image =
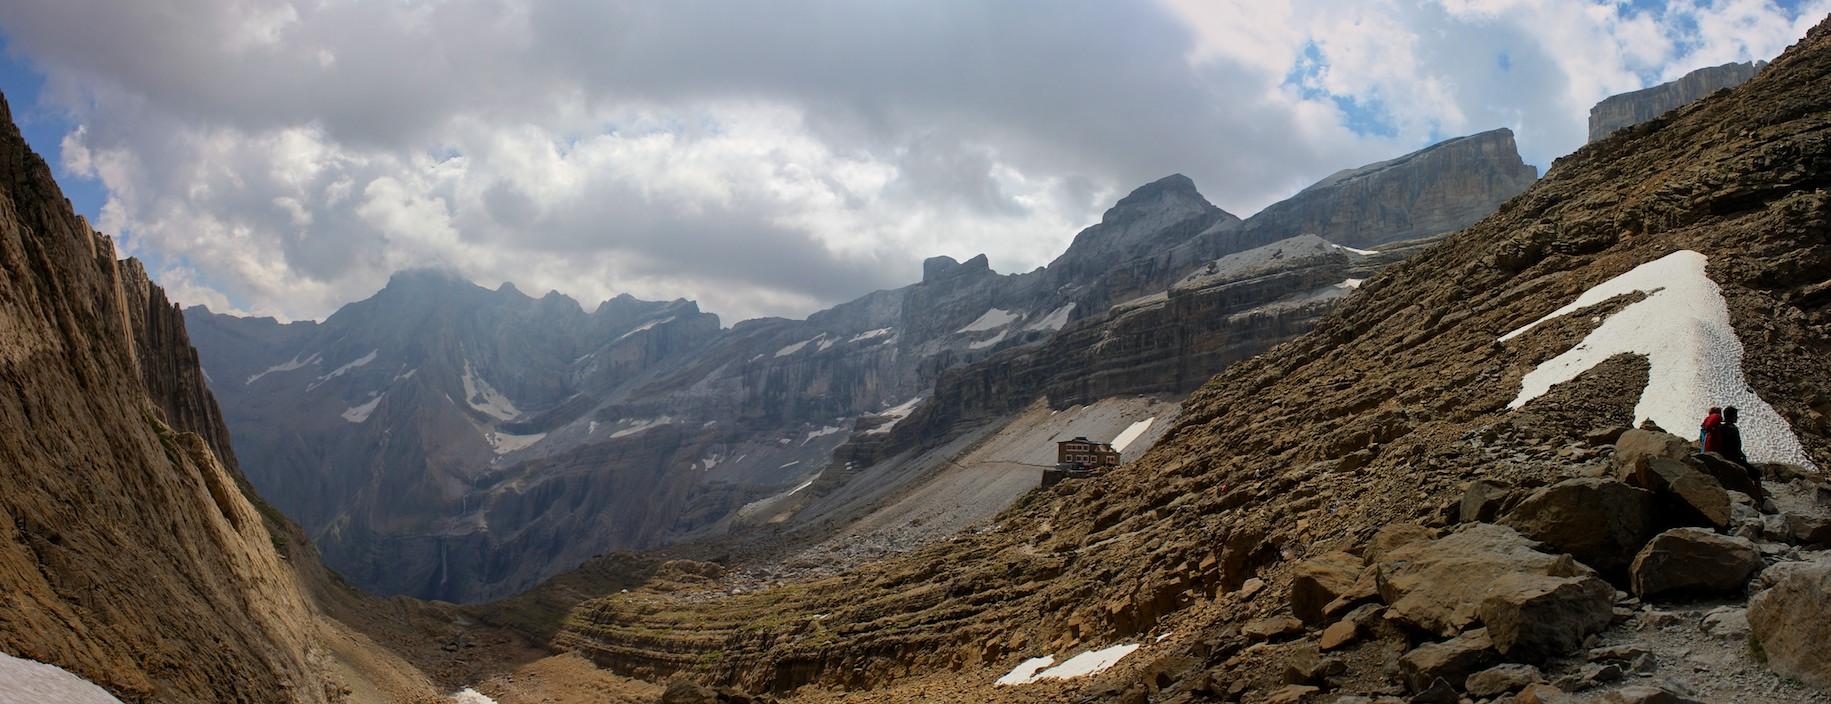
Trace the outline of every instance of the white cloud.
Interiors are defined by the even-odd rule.
[[[760,314],[797,314],[916,278],[923,256],[989,254],[997,269],[1016,272],[1044,263],[1125,190],[1173,171],[1188,173],[1214,202],[1243,216],[1332,171],[1413,150],[1436,139],[1501,126],[1514,127],[1528,160],[1541,166],[1582,142],[1587,108],[1600,97],[1721,61],[1770,57],[1828,10],[1824,0],[1791,14],[1757,1],[1678,2],[1656,15],[1607,3],[1541,0],[1224,2],[988,4],[966,2],[657,4],[491,0],[291,3],[209,0],[176,14],[151,3],[67,0],[55,3],[0,2],[8,45],[48,75],[46,96],[78,125],[62,143],[66,170],[102,182],[109,197],[96,224],[148,259],[179,300],[286,317],[319,317],[378,288],[398,267],[443,264],[488,286],[508,280],[531,292],[559,289],[591,302],[625,291],[646,298],[692,297],[729,320]]]

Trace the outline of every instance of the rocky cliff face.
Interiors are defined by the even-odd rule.
[[[1672,701],[1685,691],[1708,700],[1812,701],[1823,694],[1769,676],[1759,694],[1670,661],[1679,647],[1644,634],[1696,629],[1704,613],[1685,604],[1696,595],[1767,589],[1748,611],[1771,665],[1794,677],[1823,677],[1803,643],[1818,625],[1783,626],[1775,614],[1823,578],[1825,508],[1806,497],[1831,495],[1822,471],[1831,453],[1831,170],[1831,21],[1735,91],[1566,157],[1537,185],[1476,225],[1374,276],[1299,338],[1223,371],[1187,400],[1177,425],[1140,460],[1102,478],[1029,494],[986,530],[836,577],[735,593],[712,572],[678,565],[645,588],[590,601],[572,613],[556,642],[617,671],[660,679],[676,672],[708,682],[785,692],[810,684],[877,701],[1300,701],[1319,696],[1415,696],[1414,702],[1503,697],[1527,688],[1518,701],[1550,701],[1584,688],[1623,701]],[[1694,452],[1683,439],[1625,431],[1643,415],[1687,425],[1721,397],[1774,411],[1744,427],[1756,454],[1791,459],[1749,471]],[[1591,349],[1586,338],[1623,320],[1642,325],[1639,333],[1590,341],[1633,344],[1534,392],[1533,377]],[[1077,654],[1120,656],[1117,666],[1089,677],[1021,684],[1024,666]],[[1706,385],[1671,366],[1675,350],[1728,381]],[[1758,672],[1746,649],[1728,648],[1723,671]],[[1657,678],[1610,683],[1630,667]]]
[[[311,613],[256,509],[242,494],[222,423],[186,339],[183,321],[135,261],[117,261],[112,243],[71,212],[42,160],[28,149],[0,103],[0,331],[0,425],[5,471],[0,473],[0,592],[0,651],[65,667],[131,702],[326,701],[333,693],[310,660]]]
[[[1645,122],[1720,90],[1737,86],[1753,77],[1767,62],[1744,62],[1727,64],[1695,70],[1676,80],[1641,90],[1610,96],[1591,108],[1589,117],[1588,141],[1593,143],[1621,129]]]
[[[562,295],[533,299],[512,290],[490,291],[431,272],[403,273],[370,300],[350,305],[321,324],[238,319],[194,309],[187,313],[252,480],[311,533],[330,564],[367,589],[451,600],[479,600],[511,594],[608,549],[653,547],[722,528],[743,507],[804,485],[810,493],[829,493],[864,462],[954,437],[926,432],[1021,409],[1042,394],[1061,404],[1145,391],[1185,393],[1216,369],[1303,331],[1362,271],[1397,258],[1357,254],[1312,237],[1263,271],[1215,276],[1184,286],[1177,281],[1221,258],[1309,231],[1361,243],[1443,232],[1467,223],[1526,186],[1535,170],[1522,165],[1505,130],[1444,143],[1400,159],[1341,174],[1243,223],[1207,202],[1185,176],[1166,177],[1127,194],[1047,267],[1015,276],[996,273],[985,257],[928,259],[919,283],[875,293],[799,320],[760,319],[725,328],[688,302],[608,301],[590,313]],[[897,422],[913,412],[928,420],[900,430]],[[878,493],[854,486],[858,502],[878,501]]]
[[[1239,231],[1236,246],[1255,246],[1297,234],[1316,234],[1335,244],[1371,249],[1388,242],[1407,240],[1455,231],[1487,215],[1507,199],[1527,189],[1537,178],[1537,168],[1521,162],[1511,130],[1503,128],[1445,141],[1400,158],[1339,172],[1251,217]],[[1210,256],[1221,256],[1232,252],[1219,250]]]

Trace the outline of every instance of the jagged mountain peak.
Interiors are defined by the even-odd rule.
[[[991,273],[988,256],[982,253],[962,262],[945,255],[935,256],[924,260],[922,282],[927,283],[964,276]]]

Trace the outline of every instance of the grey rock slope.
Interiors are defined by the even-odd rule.
[[[1536,170],[1520,163],[1509,132],[1501,130],[1451,141],[1388,162],[1343,172],[1244,222],[1209,203],[1179,174],[1147,184],[1122,199],[1047,266],[1022,274],[996,274],[985,257],[928,259],[919,283],[862,297],[799,320],[758,319],[725,328],[690,302],[652,303],[621,297],[588,312],[563,295],[530,298],[508,287],[493,292],[435,272],[404,272],[373,298],[352,304],[322,323],[287,323],[186,311],[251,480],[310,533],[330,565],[369,590],[452,600],[488,599],[516,592],[608,549],[655,547],[719,528],[744,505],[797,488],[827,494],[863,465],[947,438],[966,420],[1007,414],[1041,395],[1066,402],[1120,393],[1187,391],[1221,366],[1299,333],[1359,276],[1398,255],[1365,255],[1341,248],[1440,234],[1474,221],[1529,184]],[[843,492],[862,503],[882,498],[866,486]]]
[[[1720,90],[1737,86],[1750,80],[1767,62],[1744,62],[1727,64],[1695,70],[1676,80],[1640,90],[1611,96],[1592,107],[1589,117],[1588,141],[1593,143],[1621,129],[1650,120]]]

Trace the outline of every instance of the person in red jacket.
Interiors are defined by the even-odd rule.
[[[1721,407],[1711,407],[1701,425],[1699,440],[1700,452],[1710,452],[1710,433],[1720,424],[1722,411]]]
[[[1708,434],[1705,450],[1737,463],[1746,467],[1750,466],[1742,448],[1742,441],[1737,423],[1738,411],[1735,407],[1731,406],[1723,409],[1720,421]]]

